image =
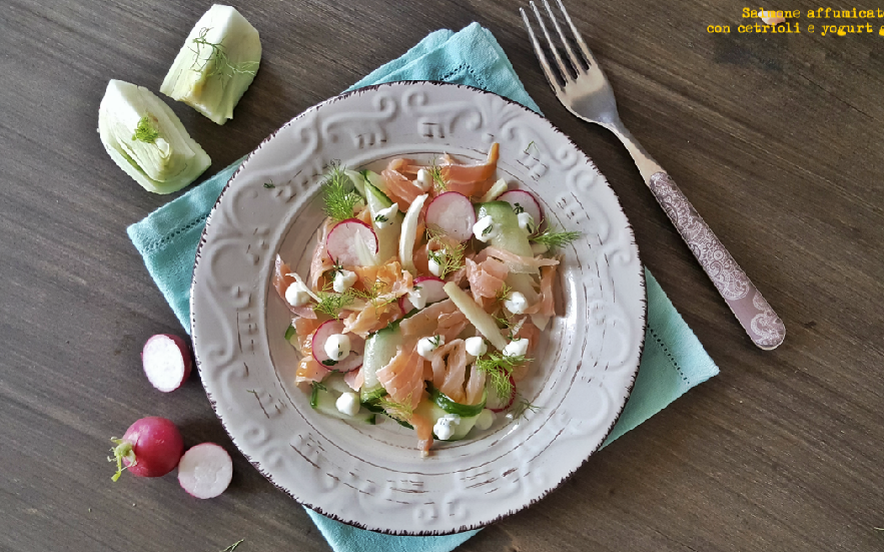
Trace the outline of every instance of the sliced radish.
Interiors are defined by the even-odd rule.
[[[333,361],[325,351],[325,345],[329,338],[335,335],[344,334],[344,324],[339,320],[329,320],[320,325],[314,333],[311,348],[314,359],[329,370],[340,372],[348,372],[357,368],[363,364],[364,340],[356,334],[350,333],[346,334],[350,341],[351,350],[348,356],[341,360]]]
[[[185,340],[177,335],[159,334],[149,338],[144,345],[141,355],[144,372],[152,385],[157,389],[163,392],[170,392],[178,389],[189,376],[192,369],[192,362],[190,350]]]
[[[494,386],[490,384],[490,377],[486,386],[487,395],[486,400],[485,407],[493,412],[498,413],[506,410],[513,404],[516,394],[515,382],[511,374],[509,378],[511,391],[508,397],[500,396]]]
[[[362,266],[374,264],[374,257],[378,252],[378,239],[371,226],[357,219],[349,219],[336,224],[329,233],[326,240],[326,248],[329,255],[335,263],[345,266]]]
[[[462,242],[469,240],[472,235],[472,228],[476,221],[475,209],[469,198],[459,192],[449,191],[436,196],[429,205],[426,212],[426,223],[428,228],[436,229],[456,240]]]
[[[443,289],[445,282],[439,278],[432,276],[422,276],[414,279],[413,284],[414,289],[420,287],[422,296],[426,298],[425,306],[449,298]],[[399,305],[403,313],[408,313],[415,307],[407,295],[400,296]]]
[[[179,483],[184,490],[196,498],[205,499],[217,497],[226,490],[232,479],[233,466],[231,458],[224,448],[214,443],[202,443],[187,450],[181,458],[178,467],[178,477]]]
[[[500,195],[497,199],[499,201],[505,201],[511,205],[518,212],[526,212],[533,218],[535,227],[538,229],[543,221],[543,211],[538,200],[527,190],[510,190]]]
[[[433,276],[423,276],[414,279],[413,286],[421,286],[422,289],[427,298],[427,304],[433,303],[447,299],[449,299],[443,288],[445,283],[443,280]]]
[[[127,430],[122,439],[113,438],[112,441],[117,445],[113,450],[114,457],[107,460],[117,462],[117,471],[112,480],[117,481],[125,468],[137,477],[159,477],[167,474],[178,465],[184,449],[183,440],[179,431],[172,421],[161,417],[145,417],[134,422]]]

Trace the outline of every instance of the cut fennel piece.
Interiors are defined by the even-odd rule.
[[[253,80],[259,67],[262,51],[258,31],[233,7],[215,3],[200,19],[191,31],[169,70],[160,88],[160,92],[195,109],[220,126],[233,117],[233,109]]]
[[[124,81],[111,79],[99,107],[98,128],[101,141],[110,156],[118,166],[148,191],[160,194],[168,194],[178,191],[196,180],[211,164],[211,158],[189,135],[171,108],[150,90]]]

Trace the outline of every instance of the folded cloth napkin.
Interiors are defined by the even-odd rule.
[[[718,373],[718,369],[650,273],[646,271],[648,306],[648,328],[638,376],[631,395],[620,418],[604,445],[608,444],[661,410],[688,390]],[[508,59],[491,33],[476,22],[458,32],[443,30],[432,33],[401,57],[381,67],[354,85],[352,89],[374,84],[404,80],[436,80],[469,85],[494,92],[540,111],[525,90]],[[196,248],[208,215],[224,186],[239,165],[238,161],[201,184],[128,228],[128,234],[143,258],[148,270],[186,330],[190,331],[189,293]],[[449,552],[478,531],[439,537],[409,537],[383,535],[349,526],[307,510],[335,552]]]

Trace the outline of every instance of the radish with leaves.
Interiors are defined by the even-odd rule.
[[[170,392],[178,389],[189,376],[192,370],[192,362],[190,350],[185,340],[176,335],[162,334],[157,334],[147,340],[141,354],[144,372],[151,384],[161,392]]]
[[[231,482],[233,467],[231,458],[224,448],[214,443],[207,442],[192,447],[182,456],[178,468],[178,480],[182,488],[192,496],[202,499],[207,499],[217,497],[225,491]]]
[[[117,482],[124,469],[139,477],[160,477],[166,475],[178,465],[184,450],[183,439],[175,424],[166,418],[158,417],[145,417],[132,424],[125,433],[122,439],[111,438],[116,445],[112,450],[114,456],[107,459],[117,463],[117,473],[111,478]]]

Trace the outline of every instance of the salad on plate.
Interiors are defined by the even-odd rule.
[[[490,427],[496,415],[531,406],[517,399],[519,382],[529,373],[538,337],[555,315],[555,290],[560,248],[578,236],[577,232],[559,232],[546,222],[540,201],[531,193],[496,177],[499,146],[494,142],[482,163],[461,163],[446,154],[427,162],[405,158],[392,159],[381,172],[332,166],[323,177],[322,190],[326,213],[307,274],[297,274],[277,255],[271,283],[293,315],[284,336],[300,353],[295,382],[309,393],[311,406],[325,414],[358,423],[374,423],[383,415],[415,431],[420,452],[426,457],[435,441],[455,441]]]

